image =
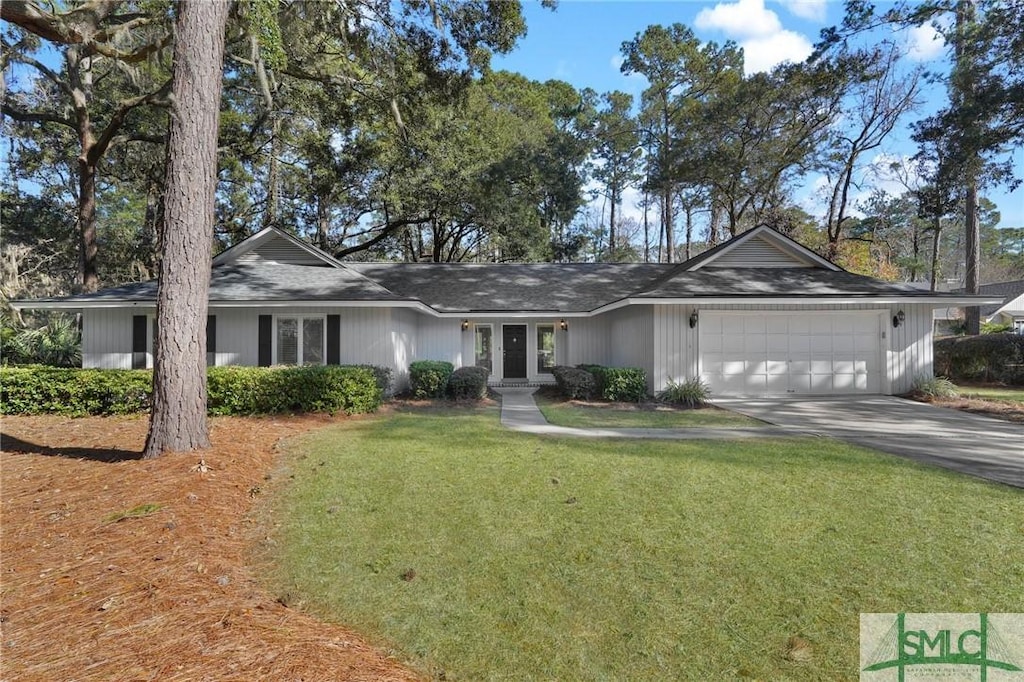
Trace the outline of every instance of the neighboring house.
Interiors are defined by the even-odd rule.
[[[980,306],[980,316],[983,321],[998,324],[1009,324],[1015,333],[1024,335],[1024,283],[1024,279],[979,285],[980,295],[988,297],[992,302]],[[954,326],[963,320],[963,310],[959,307],[935,309],[934,316],[937,334],[943,335],[955,333]],[[966,293],[963,287],[952,291],[957,294]]]
[[[1023,293],[1011,299],[986,318],[989,322],[997,324],[1009,324],[1015,334],[1024,334],[1024,293]]]
[[[215,365],[374,364],[393,368],[399,388],[407,384],[409,362],[419,359],[448,360],[456,366],[479,365],[489,369],[492,382],[550,382],[553,365],[597,364],[645,368],[652,393],[670,382],[701,376],[715,395],[896,394],[909,390],[917,377],[932,374],[932,314],[933,308],[996,302],[989,297],[934,293],[851,274],[776,231],[762,226],[680,264],[500,264],[344,263],[278,230],[268,228],[214,257],[210,290],[208,361]],[[16,307],[74,310],[83,314],[83,365],[92,368],[151,367],[156,283],[148,281],[60,299],[13,302]]]

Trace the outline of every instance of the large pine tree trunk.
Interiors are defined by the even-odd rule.
[[[144,456],[151,459],[165,452],[209,448],[207,421],[206,361],[205,346],[217,162],[217,142],[225,27],[230,4],[222,0],[185,0],[178,5],[174,61],[173,107],[171,121],[159,282],[153,401],[151,420]]]
[[[966,244],[965,251],[966,261],[965,286],[967,294],[980,294],[980,251],[979,247],[980,233],[977,205],[977,186],[975,182],[969,181],[966,194],[965,219],[965,236]],[[965,308],[965,318],[967,333],[973,335],[980,334],[980,308],[975,306]]]

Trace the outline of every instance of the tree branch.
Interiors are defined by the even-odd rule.
[[[154,92],[122,101],[102,132],[88,152],[89,160],[94,163],[104,154],[118,131],[124,123],[127,116],[133,109],[145,105],[170,105],[166,98],[173,84],[169,81],[158,90]]]
[[[61,117],[55,114],[43,112],[29,112],[18,109],[12,106],[8,100],[2,103],[2,113],[20,122],[41,123],[53,123],[65,126],[73,129],[77,129],[77,125],[73,120]]]

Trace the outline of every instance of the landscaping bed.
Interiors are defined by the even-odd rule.
[[[749,427],[766,426],[763,422],[717,407],[684,408],[658,401],[625,402],[596,400],[566,400],[552,388],[542,388],[535,396],[538,407],[549,423],[560,426],[579,428],[676,428],[699,427]]]
[[[278,456],[275,445],[280,439],[341,420],[324,416],[268,418],[216,418],[211,420],[213,447],[204,453],[169,455],[151,461],[139,460],[148,424],[144,417],[70,418],[56,416],[4,417],[0,470],[2,474],[2,589],[0,593],[0,678],[15,680],[256,680],[409,680],[417,677],[346,627],[324,624],[287,606],[287,600],[262,590],[252,561],[253,547],[261,536],[253,511],[274,484]]]
[[[1024,389],[1017,387],[1009,387],[987,384],[968,385],[958,385],[959,398],[935,398],[927,399],[911,394],[911,398],[939,406],[959,410],[1006,421],[1024,424]]]

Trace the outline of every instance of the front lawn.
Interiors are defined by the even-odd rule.
[[[397,414],[334,426],[288,443],[293,478],[278,497],[270,546],[273,590],[286,602],[357,629],[428,675],[454,680],[857,679],[859,612],[1019,611],[1024,568],[1024,496],[1022,492],[821,438],[732,442],[560,439],[513,433],[499,427],[496,409]],[[811,642],[808,662],[788,660],[785,643],[795,635]]]
[[[961,396],[967,398],[973,398],[990,401],[1020,405],[1024,405],[1024,388],[1017,387],[969,386],[959,386],[958,389]]]
[[[658,403],[613,403],[569,401],[542,396],[536,396],[537,405],[548,422],[559,426],[581,428],[676,428],[699,427],[741,427],[764,426],[763,422],[726,410],[712,406],[696,409],[681,409]]]

